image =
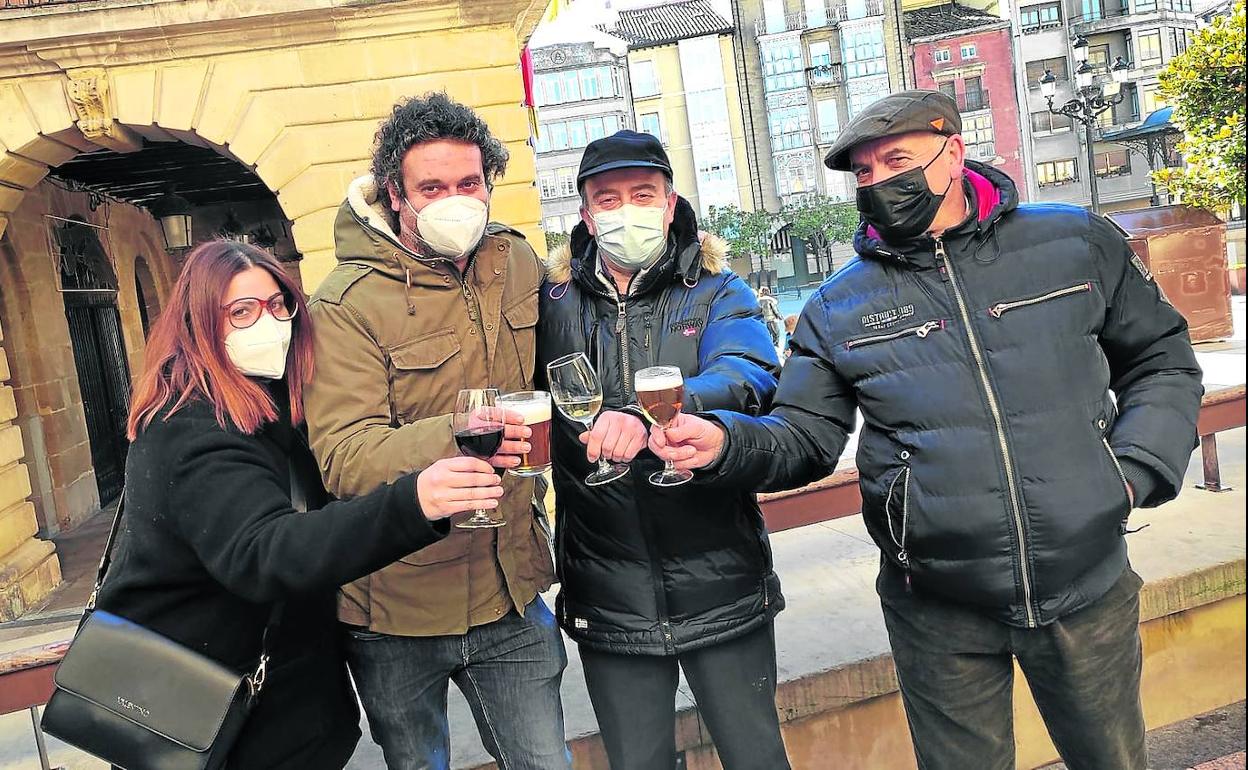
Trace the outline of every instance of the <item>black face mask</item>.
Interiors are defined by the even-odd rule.
[[[952,177],[944,192],[936,195],[928,185],[925,175],[925,170],[943,154],[946,145],[942,145],[941,151],[930,161],[922,167],[916,167],[881,182],[857,189],[857,207],[866,222],[877,230],[885,242],[895,244],[913,239],[926,232],[934,220],[953,182]]]

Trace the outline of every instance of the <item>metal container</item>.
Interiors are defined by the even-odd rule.
[[[1229,338],[1233,333],[1225,223],[1206,210],[1179,205],[1172,205],[1112,213],[1107,216],[1126,236],[1131,247],[1167,298],[1188,322],[1192,342],[1204,342]]]

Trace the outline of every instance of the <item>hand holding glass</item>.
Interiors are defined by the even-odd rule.
[[[547,365],[549,385],[556,406],[565,417],[584,426],[586,430],[590,430],[601,408],[603,399],[601,384],[592,364],[584,353],[573,353],[559,358]],[[622,463],[611,463],[604,456],[598,459],[598,469],[585,478],[587,486],[596,486],[608,483],[624,476],[629,472],[629,465]]]
[[[462,454],[483,460],[487,460],[495,455],[503,441],[504,427],[504,411],[497,406],[497,389],[467,389],[459,391],[453,418],[453,434],[457,447]],[[492,518],[486,510],[478,509],[468,519],[455,524],[460,528],[495,528],[505,525],[505,520]]]
[[[639,370],[635,373],[634,388],[639,404],[649,420],[663,430],[681,413],[684,391],[683,377],[679,368],[668,366],[657,366]],[[693,478],[693,472],[677,469],[671,460],[666,460],[664,469],[651,475],[648,480],[655,486],[665,487],[685,484]]]

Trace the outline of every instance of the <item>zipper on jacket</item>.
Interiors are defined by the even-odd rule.
[[[998,445],[1005,468],[1012,518],[1018,543],[1025,610],[1026,626],[1031,628],[1037,625],[1033,603],[1030,568],[1021,504],[1010,449],[1004,427],[1004,422],[998,402],[990,381],[985,360],[972,326],[967,304],[960,288],[952,260],[948,259],[943,241],[939,236],[935,240],[935,257],[942,266],[942,274],[947,274],[962,320],[994,423]]]
[[[1047,293],[1036,297],[1015,301],[998,303],[989,309],[989,314],[998,319],[1005,313],[1015,309],[1032,305],[1079,293],[1091,292],[1091,283],[1084,283]]]
[[[1120,480],[1129,505],[1132,503],[1129,483],[1122,468],[1120,461],[1114,453],[1105,432],[1107,430],[1108,424],[1104,418],[1098,421],[1097,426],[1101,433],[1100,439],[1114,466]],[[1125,528],[1126,517],[1123,521]]]
[[[890,537],[898,548],[897,559],[903,566],[905,578],[905,585],[907,592],[911,592],[911,573],[908,552],[905,545],[908,522],[908,493],[911,471],[907,465],[895,476],[889,487],[885,504],[885,517]],[[900,536],[894,531],[891,513],[893,497],[898,481],[905,478],[902,489],[902,518]]]
[[[890,333],[849,340],[844,343],[847,350],[865,345],[893,340],[912,335],[921,338],[926,338],[931,331],[943,329],[944,325],[943,321],[932,320],[920,325],[910,327]]]
[[[620,296],[617,291],[617,302],[618,312],[616,326],[616,334],[620,344],[621,368],[623,383],[623,393],[627,401],[627,394],[632,393],[632,378],[629,348],[627,305],[627,298]]]

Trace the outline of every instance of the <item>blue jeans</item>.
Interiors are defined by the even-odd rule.
[[[465,635],[428,637],[395,636],[354,629],[349,630],[348,660],[374,740],[382,749],[389,770],[447,770],[449,766],[448,684],[452,679],[468,701],[484,745],[502,770],[571,770],[571,758],[564,739],[564,724],[559,689],[567,659],[561,635],[549,607],[537,596],[522,616],[514,610],[493,623],[469,629]]]

